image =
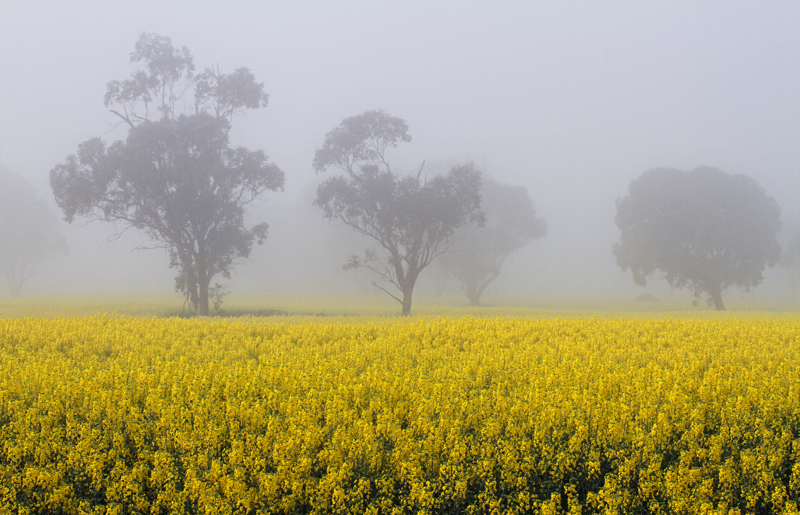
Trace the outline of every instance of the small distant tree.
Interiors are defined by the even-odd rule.
[[[476,306],[480,304],[480,298],[486,289],[499,275],[503,265],[509,256],[534,240],[545,236],[547,229],[545,221],[538,216],[526,189],[522,186],[512,186],[485,179],[482,188],[482,209],[485,214],[486,220],[483,226],[472,224],[461,227],[455,235],[453,244],[447,253],[443,255],[438,264],[440,272],[447,276],[457,279],[463,286],[465,294],[471,305]]]
[[[5,169],[0,169],[0,275],[4,276],[12,296],[16,297],[20,296],[24,285],[35,275],[43,261],[58,254],[67,252],[67,246],[64,237],[58,230],[58,218],[50,212],[45,201],[38,197],[34,188],[19,176]]]
[[[616,222],[621,232],[621,240],[612,247],[618,264],[623,270],[630,269],[635,283],[644,287],[647,277],[660,270],[671,287],[689,287],[696,297],[703,295],[719,310],[724,310],[723,294],[731,285],[748,290],[762,282],[764,268],[777,264],[781,249],[775,237],[781,226],[780,211],[775,201],[752,179],[743,175],[729,175],[718,169],[707,167],[699,167],[689,172],[662,168],[647,171],[630,184],[628,195],[618,200]]]
[[[352,255],[345,269],[366,267],[377,275],[380,281],[373,284],[399,302],[404,316],[410,315],[414,287],[420,274],[430,263],[447,249],[454,231],[466,223],[481,221],[480,200],[481,174],[471,164],[454,167],[447,174],[428,179],[422,175],[422,166],[414,176],[400,176],[393,172],[387,159],[386,150],[411,139],[406,122],[378,109],[344,119],[339,126],[327,133],[323,146],[316,151],[313,165],[318,174],[332,167],[342,170],[345,174],[326,179],[318,188],[315,204],[322,209],[327,220],[338,220],[372,240],[378,246],[366,250],[364,255]]]
[[[226,286],[219,283],[215,283],[214,286],[209,288],[209,296],[212,303],[214,307],[215,312],[219,315],[223,315],[224,313],[222,306],[223,301],[225,296],[229,295],[229,291]]]
[[[171,267],[177,268],[176,289],[185,295],[198,315],[209,315],[209,284],[217,274],[228,278],[238,260],[248,257],[254,244],[263,244],[269,227],[263,222],[248,228],[244,222],[245,208],[268,191],[283,190],[284,174],[263,152],[230,147],[228,136],[234,116],[246,110],[266,107],[268,96],[248,68],[240,68],[229,74],[221,73],[219,68],[208,68],[195,76],[192,55],[186,47],[177,50],[168,37],[144,33],[137,42],[130,61],[143,65],[128,80],[108,82],[104,105],[128,127],[127,139],[108,146],[98,137],[79,144],[78,152],[50,171],[50,182],[57,202],[69,223],[79,216],[144,231],[158,247],[168,249]]]

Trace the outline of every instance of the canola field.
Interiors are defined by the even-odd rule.
[[[785,316],[573,319],[442,318],[407,320],[377,318],[209,320],[149,319],[101,315],[82,318],[0,318],[0,513],[129,514],[390,514],[526,513],[691,514],[797,513],[800,494],[800,319]]]

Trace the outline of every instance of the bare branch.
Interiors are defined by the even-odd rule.
[[[135,126],[132,122],[129,117],[125,116],[117,111],[112,109],[109,111],[122,119],[125,123],[129,125],[130,128],[135,128]]]
[[[373,281],[371,284],[377,288],[383,291],[402,305],[403,303],[402,299],[399,298],[378,284],[377,282]]]

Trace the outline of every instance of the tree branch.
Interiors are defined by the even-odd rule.
[[[132,122],[129,117],[123,115],[117,111],[112,109],[108,110],[113,114],[114,114],[120,118],[126,123],[128,124],[131,129],[135,128],[135,126]]]
[[[378,284],[374,281],[372,281],[372,285],[379,289],[383,291],[402,305],[403,305],[403,301],[399,298]]]

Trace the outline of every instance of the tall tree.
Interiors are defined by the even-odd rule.
[[[127,139],[107,146],[99,137],[80,144],[77,153],[50,171],[50,181],[56,200],[68,222],[82,216],[144,231],[160,247],[168,250],[171,268],[177,268],[176,289],[185,295],[198,315],[209,315],[209,283],[217,274],[228,278],[238,259],[247,258],[254,244],[263,244],[269,227],[263,222],[249,228],[244,224],[245,208],[268,191],[283,190],[284,174],[261,150],[253,151],[241,147],[231,148],[228,136],[234,115],[246,110],[266,107],[268,96],[248,68],[240,68],[229,74],[220,73],[219,68],[208,68],[195,76],[192,55],[186,47],[177,50],[168,37],[144,33],[137,42],[130,61],[142,65],[128,80],[108,82],[104,103],[128,128]]]
[[[0,168],[0,275],[4,276],[12,296],[17,297],[21,295],[22,287],[35,275],[43,261],[50,257],[67,251],[66,241],[57,228],[58,220],[50,211],[45,201],[38,197],[34,188],[21,177],[5,169]]]
[[[777,264],[781,249],[775,237],[781,226],[780,211],[775,201],[752,179],[743,175],[730,175],[716,168],[699,167],[691,171],[660,168],[647,171],[630,184],[628,195],[617,201],[616,223],[621,232],[621,240],[612,247],[618,264],[623,270],[630,269],[636,284],[645,285],[647,277],[659,269],[672,287],[689,287],[696,297],[706,295],[718,310],[724,310],[723,293],[732,286],[748,289],[762,283],[764,268]]]
[[[316,151],[313,165],[318,174],[332,167],[341,169],[345,174],[326,179],[318,188],[315,204],[323,210],[327,219],[340,221],[369,238],[378,246],[366,250],[363,256],[352,255],[345,268],[367,267],[382,281],[373,283],[401,304],[404,317],[410,314],[414,287],[420,274],[433,260],[447,249],[454,231],[459,227],[472,221],[478,223],[484,218],[480,209],[480,173],[471,164],[455,167],[446,174],[429,179],[422,177],[422,166],[415,176],[400,176],[393,172],[386,156],[386,150],[411,139],[406,122],[377,109],[343,120],[340,125],[327,133],[323,146]]]
[[[489,179],[485,179],[482,186],[482,209],[485,214],[486,222],[482,227],[475,224],[465,225],[456,232],[454,243],[448,252],[443,255],[438,265],[440,273],[456,279],[463,285],[465,294],[471,305],[476,306],[480,304],[480,298],[488,286],[498,277],[507,258],[533,240],[544,237],[547,231],[547,226],[544,220],[537,215],[532,201],[525,187],[501,184]]]

